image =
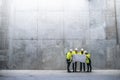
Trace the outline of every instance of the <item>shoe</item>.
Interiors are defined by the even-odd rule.
[[[68,71],[69,74],[71,71]]]

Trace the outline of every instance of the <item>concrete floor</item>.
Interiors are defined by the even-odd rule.
[[[94,70],[93,72],[89,73],[84,72],[80,73],[67,73],[66,71],[62,70],[1,70],[0,73],[0,80],[120,80],[120,70]]]

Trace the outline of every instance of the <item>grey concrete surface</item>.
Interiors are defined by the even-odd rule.
[[[6,62],[8,62],[8,58],[7,54],[8,50],[8,32],[9,18],[8,5],[8,4],[7,0],[0,0],[0,69],[6,69],[8,63]]]
[[[42,80],[74,80],[72,79],[77,80],[119,80],[120,78],[120,71],[118,70],[95,70],[90,73],[84,72],[86,73],[81,72],[83,73],[68,73],[64,70],[11,70],[9,71],[0,71],[0,80],[37,80],[35,79],[39,80],[37,79]]]
[[[43,70],[47,69],[58,70],[62,70],[66,69],[65,54],[70,48],[74,48],[73,49],[77,47],[79,49],[83,48],[87,50],[87,51],[91,53],[92,63],[93,69],[120,69],[120,63],[119,65],[120,59],[120,36],[120,1],[118,0],[0,0],[0,69],[39,69]]]

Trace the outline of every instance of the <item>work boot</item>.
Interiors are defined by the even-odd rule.
[[[69,74],[71,71],[68,71]]]
[[[88,70],[87,72],[89,72]]]

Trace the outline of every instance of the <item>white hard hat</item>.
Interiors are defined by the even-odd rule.
[[[84,51],[83,47],[82,49],[81,47],[81,51]]]
[[[84,51],[84,53],[87,53],[87,51]]]
[[[79,48],[75,48],[76,52],[78,49]]]
[[[71,48],[70,51],[73,51]]]

